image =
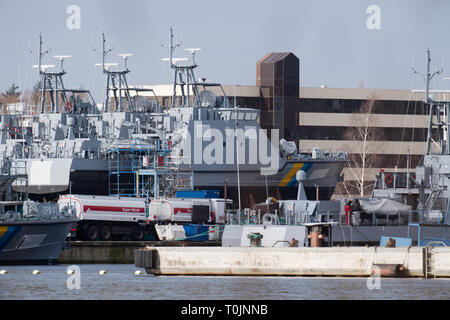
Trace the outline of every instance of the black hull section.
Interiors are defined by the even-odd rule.
[[[61,192],[56,193],[40,194],[34,194],[30,193],[29,196],[30,200],[41,201],[45,200],[48,201],[56,201],[59,195],[67,194],[71,192],[72,194],[95,195],[109,195],[108,175],[108,171],[77,171],[70,174],[71,187]]]
[[[72,183],[71,190],[68,188],[63,192],[48,194],[29,194],[30,199],[40,201],[44,200],[49,201],[56,201],[59,195],[71,193],[73,194],[92,195],[109,195],[109,185],[108,172],[104,171],[77,171],[71,173],[70,178]],[[268,187],[267,192],[265,186],[257,187],[248,187],[244,186],[240,188],[241,198],[241,207],[251,207],[253,204],[263,202],[269,197],[273,197],[279,200],[287,200],[296,199],[298,190],[298,186],[292,187]],[[329,200],[334,192],[334,187],[319,187],[319,200]],[[122,175],[122,183],[128,187],[120,189],[128,194],[131,193],[135,182],[132,178]],[[232,200],[238,203],[238,187],[227,186],[227,198]],[[315,200],[317,196],[317,190],[313,187],[305,187],[305,191],[308,199]],[[208,190],[220,190],[220,197],[224,197],[224,187],[198,187],[194,186],[195,189]]]

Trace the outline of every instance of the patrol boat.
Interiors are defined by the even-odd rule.
[[[260,110],[252,108],[243,108],[231,103],[221,84],[196,77],[194,72],[198,65],[195,60],[195,55],[199,48],[188,48],[192,58],[174,58],[173,53],[178,44],[174,44],[172,27],[170,30],[169,57],[162,59],[168,62],[174,73],[173,92],[165,121],[170,129],[164,133],[170,142],[172,159],[178,159],[179,168],[192,171],[193,188],[204,190],[221,190],[220,197],[229,197],[243,205],[264,200],[270,193],[282,198],[292,198],[297,192],[296,172],[302,170],[307,174],[308,180],[305,186],[306,193],[311,196],[318,194],[320,199],[330,199],[337,181],[341,178],[341,170],[348,160],[346,151],[327,151],[315,149],[310,152],[299,152],[294,141],[279,140],[278,130],[271,131],[269,141],[267,132],[260,127],[259,122]]]
[[[0,265],[20,265],[53,264],[57,263],[60,253],[66,245],[66,238],[70,230],[75,224],[77,220],[71,213],[67,213],[60,212],[56,203],[40,203],[28,200],[29,201],[0,201]]]
[[[320,199],[329,199],[348,159],[346,151],[328,151],[315,149],[310,152],[299,152],[292,141],[278,141],[276,131],[271,134],[271,142],[259,125],[259,110],[232,105],[220,84],[197,79],[194,74],[196,49],[189,49],[192,54],[192,62],[182,65],[183,60],[171,57],[175,47],[171,28],[169,64],[175,74],[173,96],[170,106],[162,107],[157,103],[155,91],[151,93],[156,98],[150,101],[138,93],[152,90],[128,86],[126,75],[130,72],[126,64],[129,54],[120,54],[124,61],[124,69],[113,71],[117,64],[105,62],[110,50],[106,48],[106,41],[103,34],[103,61],[100,65],[106,77],[106,94],[104,104],[99,109],[89,91],[65,88],[62,79],[65,74],[63,62],[68,56],[56,56],[61,62],[61,72],[48,72],[52,65],[42,65],[41,60],[44,54],[40,37],[38,69],[43,83],[40,106],[33,115],[2,115],[0,151],[6,167],[16,160],[26,160],[25,172],[29,178],[27,183],[16,182],[13,187],[16,192],[28,191],[32,199],[53,198],[68,191],[79,194],[142,196],[160,196],[145,189],[156,183],[144,170],[157,170],[168,162],[179,170],[191,172],[191,189],[218,189],[229,198],[242,198],[242,205],[263,200],[271,193],[283,198],[291,198],[297,191],[296,171],[301,170],[309,176],[304,188],[309,196],[319,194]],[[18,134],[11,134],[11,129],[20,129]],[[117,166],[122,159],[127,166]],[[176,93],[181,90],[181,97],[176,97]],[[47,98],[50,102],[50,106],[44,104]]]

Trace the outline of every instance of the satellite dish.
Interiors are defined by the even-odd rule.
[[[214,107],[216,102],[216,96],[212,91],[206,90],[204,90],[199,93],[199,101],[201,106],[204,107]]]

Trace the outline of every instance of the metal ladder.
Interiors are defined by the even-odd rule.
[[[439,189],[432,189],[432,191],[430,195],[427,199],[425,204],[425,208],[426,210],[430,210],[433,206],[435,201],[441,190]]]
[[[434,271],[434,260],[431,247],[426,246],[425,249],[425,269],[424,267],[425,274],[425,278],[427,278],[436,277]]]

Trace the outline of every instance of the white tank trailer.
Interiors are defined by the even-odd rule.
[[[128,236],[137,241],[143,240],[145,233],[154,233],[154,225],[174,223],[181,224],[188,223],[211,224],[223,224],[225,215],[225,200],[218,198],[164,198],[154,199],[149,202],[144,198],[105,196],[73,195],[61,195],[58,201],[59,209],[63,212],[67,211],[75,214],[78,219],[76,230],[70,237],[78,239],[93,241],[97,239],[108,241],[119,237]],[[233,204],[233,200],[227,199],[228,207]]]

